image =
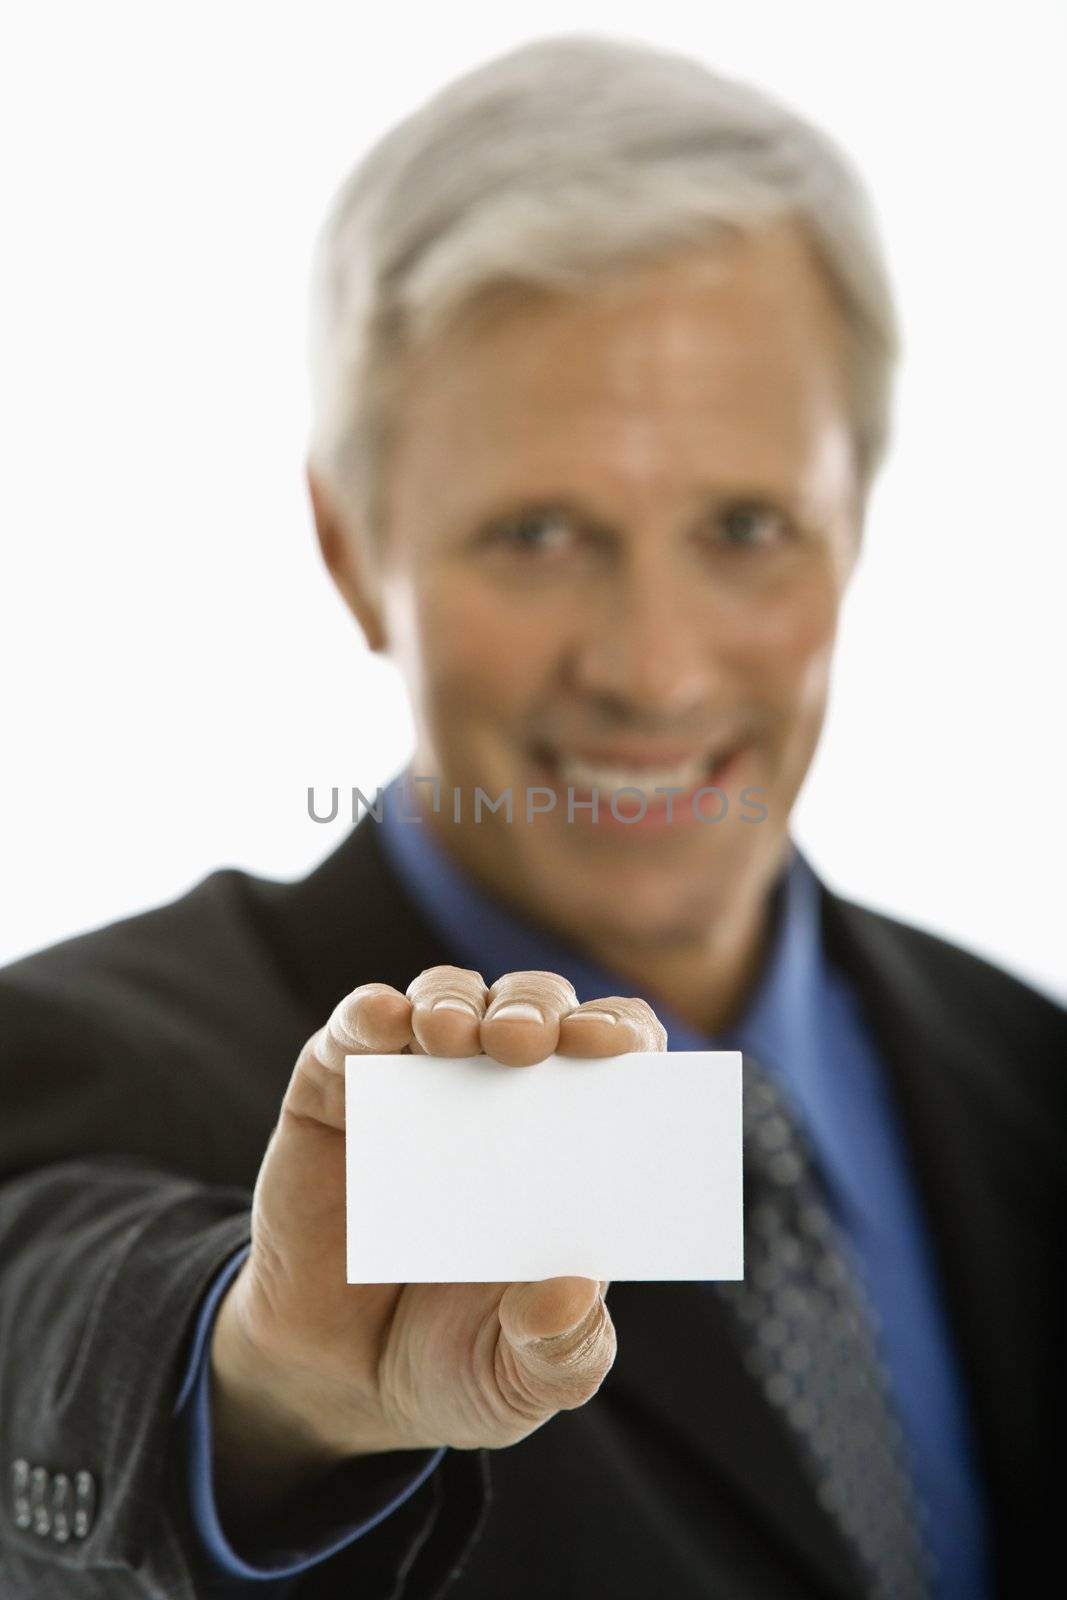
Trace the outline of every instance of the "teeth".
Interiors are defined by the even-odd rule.
[[[639,789],[651,798],[656,788],[674,788],[687,789],[696,787],[709,771],[711,764],[708,758],[698,758],[670,768],[620,768],[592,765],[578,758],[565,756],[558,759],[559,774],[567,785],[581,790],[594,789],[611,792],[625,787]]]

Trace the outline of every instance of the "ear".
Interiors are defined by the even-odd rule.
[[[368,573],[369,557],[355,531],[345,523],[322,479],[309,460],[306,470],[306,477],[320,549],[326,566],[336,586],[358,622],[372,652],[383,652],[386,648],[386,637]]]

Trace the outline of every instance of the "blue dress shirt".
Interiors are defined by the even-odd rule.
[[[772,1075],[809,1137],[850,1255],[880,1319],[879,1344],[894,1390],[913,1475],[939,1570],[938,1600],[986,1600],[992,1593],[987,1506],[975,1471],[971,1429],[922,1212],[879,1052],[851,983],[825,960],[820,927],[818,879],[792,840],[788,863],[774,891],[772,944],[743,1018],[729,1031],[712,1038],[679,1018],[652,991],[644,994],[667,1031],[669,1050],[737,1049],[754,1055]],[[615,993],[642,994],[632,980],[602,969],[577,948],[499,904],[448,856],[414,809],[400,773],[385,789],[381,829],[381,842],[394,871],[457,961],[481,972],[487,983],[512,970],[557,971],[571,980],[580,1004]],[[431,1473],[444,1452],[426,1453],[403,1484],[385,1474],[376,1505],[351,1508],[352,1521],[331,1537],[310,1532],[302,1553],[293,1548],[274,1566],[242,1560],[227,1546],[214,1509],[210,1480],[210,1420],[204,1351],[217,1300],[208,1295],[179,1408],[189,1414],[191,1498],[195,1521],[221,1575],[244,1578],[262,1597],[284,1594],[263,1582],[322,1560],[388,1515]]]

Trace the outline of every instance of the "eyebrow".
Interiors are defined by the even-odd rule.
[[[467,517],[457,516],[455,522],[484,531],[497,524],[507,522],[523,515],[555,513],[579,521],[605,532],[618,532],[621,525],[614,520],[606,518],[580,496],[573,493],[547,490],[506,496]],[[796,493],[745,481],[721,487],[701,486],[691,497],[691,516],[698,519],[726,505],[763,504],[776,508],[799,520],[812,516],[817,509],[813,502],[806,504]]]

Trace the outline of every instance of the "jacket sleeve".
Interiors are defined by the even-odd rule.
[[[164,1073],[158,1064],[169,1038],[129,1029],[127,1010],[108,1005],[106,1024],[93,1017],[90,991],[36,967],[0,975],[0,1530],[0,1595],[9,1600],[197,1600],[213,1593],[213,1576],[189,1506],[187,1459],[177,1442],[176,1412],[199,1312],[224,1267],[250,1240],[251,1184],[219,1182],[229,1138],[207,1158],[194,1152],[221,1137],[208,1083],[193,1091],[179,1081],[198,1070],[199,1039],[193,1026],[182,1032]],[[405,1503],[335,1556],[295,1579],[294,1595],[350,1593],[355,1600],[436,1600],[449,1586],[480,1528],[488,1493],[485,1452],[451,1451]],[[367,1496],[365,1457],[338,1466],[331,1488],[340,1503]]]
[[[117,1600],[193,1600],[205,1592],[210,1578],[191,1521],[170,1431],[197,1306],[226,1261],[249,1238],[248,1196],[236,1190],[213,1190],[131,1165],[70,1161],[17,1178],[0,1187],[0,1426],[10,1478],[1,1539],[5,1600],[65,1600],[106,1591]],[[404,1597],[431,1600],[447,1586],[479,1518],[477,1453],[459,1452],[459,1471],[435,1473],[403,1506],[323,1566],[342,1568],[359,1600],[387,1600],[405,1573]],[[344,1498],[345,1463],[330,1493]]]

